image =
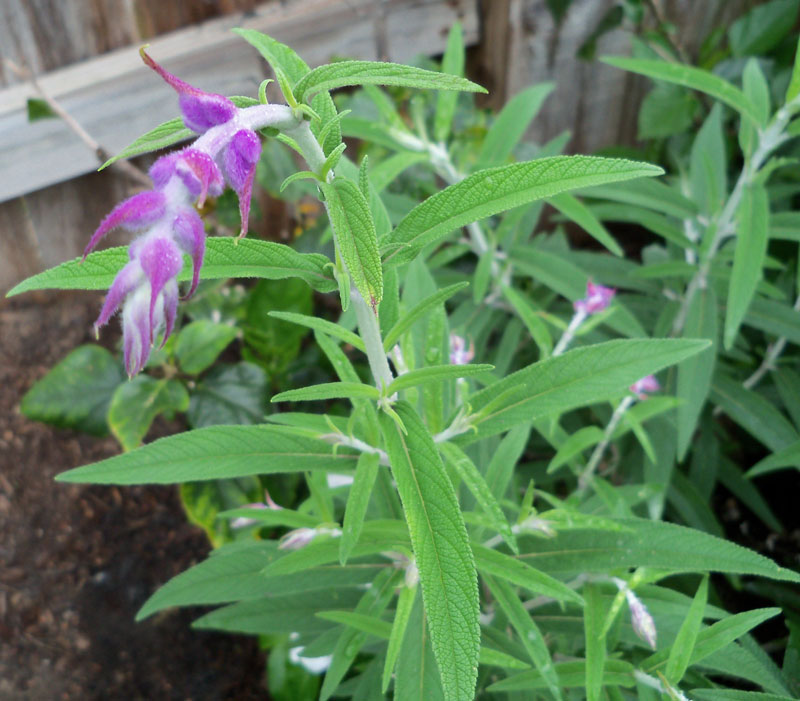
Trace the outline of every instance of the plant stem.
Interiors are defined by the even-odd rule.
[[[743,386],[747,389],[752,389],[764,376],[768,372],[774,369],[776,361],[783,351],[788,340],[785,336],[781,336],[768,346],[765,356],[761,364],[754,373],[743,382]],[[798,296],[793,307],[794,311],[800,311],[800,296]]]
[[[379,390],[389,386],[394,378],[389,365],[383,345],[377,314],[358,292],[354,287],[351,291],[351,301],[355,309],[360,336],[364,342],[369,365],[375,382]],[[303,121],[297,128],[287,131],[287,135],[294,139],[298,145],[310,169],[317,174],[321,173],[325,160],[324,151],[311,131],[307,122]],[[329,180],[334,179],[331,171],[327,176]]]
[[[552,357],[558,356],[565,352],[573,339],[576,332],[585,320],[587,317],[587,312],[579,310],[576,311],[567,328],[564,332],[552,353]]]
[[[635,396],[626,396],[619,404],[615,410],[604,432],[602,440],[595,448],[585,468],[579,477],[578,486],[580,492],[584,491],[597,468],[611,440],[612,436],[619,424],[625,414],[635,401]]]

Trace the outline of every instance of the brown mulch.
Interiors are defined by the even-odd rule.
[[[171,577],[204,558],[210,548],[203,532],[187,523],[174,487],[91,487],[54,483],[53,476],[65,470],[119,453],[114,438],[99,439],[29,421],[18,412],[19,400],[31,385],[77,345],[92,341],[91,325],[100,301],[98,294],[64,293],[0,302],[0,569],[0,698],[7,700],[181,699],[268,699],[263,682],[264,660],[253,638],[192,631],[189,626],[200,610],[171,611],[137,624],[133,616],[152,591]],[[104,342],[113,343],[115,329],[105,333]]]

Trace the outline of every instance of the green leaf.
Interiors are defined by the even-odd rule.
[[[677,409],[677,437],[678,459],[682,461],[692,441],[696,426],[709,393],[715,366],[718,340],[717,305],[713,288],[709,287],[695,292],[690,304],[684,331],[684,337],[709,339],[711,345],[708,349],[689,358],[678,365],[677,396],[682,402]]]
[[[550,597],[558,601],[564,601],[583,605],[583,599],[574,591],[558,580],[540,571],[517,558],[478,544],[473,543],[473,550],[478,568],[481,573],[500,578],[526,589],[534,593]]]
[[[536,669],[542,676],[549,691],[557,699],[563,699],[560,689],[559,679],[553,666],[552,658],[539,629],[535,622],[511,587],[505,582],[501,580],[494,580],[484,574],[483,578],[495,599],[519,637],[528,655],[533,662]]]
[[[58,118],[59,115],[52,109],[46,100],[38,98],[29,98],[26,100],[27,114],[27,119],[29,123],[35,122],[43,119],[54,118]]]
[[[637,222],[643,215],[642,209],[667,214],[681,219],[694,217],[698,213],[697,206],[677,189],[655,180],[640,180],[627,183],[623,186],[619,185],[598,186],[586,190],[581,194],[592,197],[635,206],[634,215]],[[628,210],[624,208],[616,208],[617,217],[624,215]],[[644,225],[651,226],[649,221]],[[663,217],[656,220],[663,221]]]
[[[346,329],[339,325],[318,317],[289,312],[275,311],[270,311],[269,316],[310,328],[338,339],[362,351],[366,350],[365,349],[363,342],[358,335]]]
[[[129,382],[120,385],[113,395],[108,413],[108,422],[110,429],[125,451],[129,451],[140,445],[154,419],[161,413],[168,411],[187,411],[189,404],[189,396],[183,384],[175,379],[156,379],[146,375],[139,375]]]
[[[396,228],[383,242],[382,251],[385,263],[398,264],[411,261],[426,246],[440,239],[459,227],[539,199],[551,197],[567,190],[642,177],[659,175],[664,172],[659,168],[645,163],[622,160],[583,156],[558,156],[482,170],[428,198],[406,215]]]
[[[255,30],[242,28],[235,28],[231,30],[240,36],[253,46],[272,67],[282,70],[293,84],[300,80],[310,69],[303,59],[299,57],[294,50],[269,36]]]
[[[555,471],[563,465],[569,462],[588,448],[600,442],[603,438],[604,432],[596,426],[584,426],[570,436],[558,448],[557,452],[548,465],[547,472],[549,474]]]
[[[798,44],[795,53],[794,63],[789,84],[787,90],[785,100],[787,104],[793,101],[800,93],[800,40],[798,40]]]
[[[238,336],[238,330],[233,326],[214,322],[207,320],[199,320],[190,323],[182,329],[177,337],[175,348],[175,354],[182,370],[190,374],[198,374],[212,365],[221,352]]]
[[[513,691],[529,692],[535,689],[543,689],[548,687],[549,683],[538,670],[530,670],[513,676],[490,685],[487,690],[494,692]],[[633,666],[628,662],[616,659],[607,659],[603,673],[602,686],[615,686],[632,687],[635,683]],[[554,664],[554,671],[557,676],[559,686],[568,688],[583,687],[586,679],[586,660],[576,660],[578,661],[560,662]]]
[[[368,202],[355,183],[343,178],[336,178],[331,184],[319,184],[326,198],[326,204],[341,255],[356,288],[366,302],[375,310],[382,299],[383,289],[382,266],[378,250],[377,237]]]
[[[412,327],[414,323],[430,311],[469,285],[469,282],[461,282],[444,288],[426,297],[400,318],[397,322],[386,334],[384,340],[384,348],[387,352],[391,350],[404,333]]]
[[[799,440],[761,460],[746,473],[746,477],[750,478],[769,473],[783,468],[792,467],[800,470],[800,440]]]
[[[207,427],[157,440],[134,451],[62,473],[56,477],[57,481],[67,482],[109,484],[167,484],[177,482],[232,478],[250,475],[316,470],[345,471],[355,466],[356,454],[340,447],[335,453],[333,447],[325,442],[308,437],[299,431],[288,427],[270,426],[241,426]]]
[[[577,224],[612,253],[618,256],[623,256],[623,251],[616,241],[602,224],[588,208],[579,200],[569,193],[562,193],[548,199],[548,202],[570,220]]]
[[[708,347],[708,342],[700,340],[653,339],[634,339],[613,341],[573,350],[557,357],[538,362],[514,373],[470,397],[468,402],[477,417],[472,421],[481,437],[501,432],[517,424],[530,421],[541,416],[560,413],[617,396],[640,378],[680,361]],[[462,441],[474,440],[476,436],[472,432],[463,436]]]
[[[109,433],[106,417],[112,396],[117,387],[126,379],[120,364],[109,351],[97,345],[85,345],[77,348],[58,363],[41,379],[32,386],[22,399],[20,410],[27,418],[81,431],[100,436]]]
[[[479,601],[474,561],[462,515],[453,489],[431,437],[415,410],[407,402],[399,401],[393,407],[407,431],[402,432],[392,418],[385,414],[380,417],[392,470],[405,512],[421,582],[424,606],[429,621],[432,645],[439,668],[446,700],[466,700],[473,699],[476,681],[480,635],[478,618]]]
[[[551,355],[553,347],[552,337],[548,327],[526,297],[510,286],[502,286],[503,294],[514,309],[530,334],[540,353],[540,359],[545,359]]]
[[[603,675],[606,659],[606,635],[602,632],[605,616],[603,602],[597,585],[590,583],[585,586],[584,591],[585,600],[584,613],[585,646],[586,654],[586,693],[588,701],[599,701],[602,689]]]
[[[696,640],[688,664],[690,666],[698,663],[715,652],[722,649],[742,636],[761,623],[781,613],[780,608],[761,608],[726,617],[697,633]],[[668,656],[672,649],[658,652],[641,662],[641,668],[650,673],[661,670],[668,661]]]
[[[319,618],[333,622],[343,624],[356,630],[381,639],[388,640],[391,632],[391,624],[373,616],[349,611],[337,611],[321,611],[316,614]]]
[[[246,238],[237,243],[235,238],[228,237],[209,237],[206,243],[206,254],[200,278],[205,280],[244,277],[279,279],[298,277],[320,292],[330,292],[336,290],[336,282],[325,267],[331,262],[326,256],[319,254],[300,254],[287,245]],[[26,279],[14,287],[6,296],[13,296],[24,292],[41,289],[84,289],[89,290],[106,289],[110,287],[116,275],[129,260],[127,247],[117,247],[93,253],[82,263],[79,257]],[[182,272],[178,276],[179,282],[192,280],[192,264],[187,258]]]
[[[702,622],[708,596],[708,574],[702,578],[695,596],[688,610],[676,637],[670,649],[664,674],[666,678],[671,684],[676,685],[681,681],[690,663]]]
[[[507,161],[512,152],[539,111],[544,101],[554,89],[554,84],[548,82],[531,86],[518,93],[509,100],[494,120],[485,137],[475,170],[480,170],[485,168],[502,164]]]
[[[779,44],[791,31],[797,18],[798,6],[795,0],[773,0],[755,7],[735,21],[727,32],[733,56],[739,57],[748,55],[759,56],[767,53]]]
[[[769,203],[766,190],[763,186],[753,185],[745,188],[738,212],[738,225],[732,273],[729,283],[725,322],[724,344],[727,351],[733,347],[740,326],[754,297],[757,285],[762,276],[762,270],[766,256],[768,239]]]
[[[621,530],[562,530],[556,525],[557,535],[552,538],[520,541],[521,550],[535,543],[535,550],[521,554],[519,559],[553,575],[583,572],[606,572],[610,569],[632,567],[662,568],[672,571],[723,572],[755,575],[792,582],[800,582],[800,574],[778,566],[769,559],[735,544],[705,533],[673,524],[642,519],[615,518],[607,520],[618,525]]]
[[[473,300],[476,305],[481,303],[486,295],[491,280],[492,264],[495,260],[496,252],[490,248],[481,255],[475,270],[473,278]]]
[[[379,455],[375,453],[362,453],[358,459],[354,479],[347,501],[339,547],[339,555],[340,563],[344,566],[353,548],[357,544],[363,525],[371,494],[379,469]]]
[[[643,75],[655,80],[659,80],[689,88],[709,95],[726,104],[757,124],[759,122],[757,110],[743,92],[727,81],[702,69],[691,66],[666,62],[661,60],[618,57],[603,57],[602,61],[615,67]]]
[[[503,538],[514,553],[519,553],[516,539],[506,518],[497,500],[489,488],[484,479],[472,461],[460,448],[450,443],[444,443],[439,446],[439,450],[447,461],[452,465],[459,477],[466,485],[477,501],[487,518],[489,523]]]
[[[404,587],[400,590],[395,614],[389,638],[382,679],[382,692],[385,693],[388,688],[401,648],[416,597],[417,587]]]
[[[166,148],[177,143],[197,137],[194,131],[184,126],[183,120],[179,117],[163,123],[139,137],[117,154],[106,161],[98,170],[102,170],[119,160]]]
[[[722,106],[715,105],[695,137],[691,151],[688,183],[692,199],[706,216],[710,216],[720,211],[724,205],[727,195],[727,162],[722,121]]]
[[[193,429],[215,425],[226,425],[239,424],[246,425],[260,423],[264,417],[267,391],[267,378],[263,368],[248,362],[243,362],[233,365],[218,365],[211,369],[203,378],[198,380],[191,393],[187,418]]]
[[[282,392],[273,396],[271,400],[273,403],[287,401],[313,401],[343,398],[361,398],[375,400],[380,399],[380,391],[373,386],[355,382],[329,382]]]
[[[304,100],[310,93],[356,85],[388,85],[420,89],[451,90],[475,92],[487,92],[484,88],[472,82],[460,77],[403,65],[390,63],[352,60],[332,63],[314,69],[300,80],[294,88],[298,100]]]
[[[447,45],[442,62],[442,73],[462,77],[464,73],[465,54],[462,25],[456,21],[452,26],[448,35]],[[436,110],[434,117],[434,136],[437,141],[444,142],[448,137],[455,112],[458,97],[458,93],[453,91],[442,91],[437,94]]]
[[[430,632],[422,600],[417,596],[412,607],[396,668],[394,697],[399,701],[444,701],[447,697],[443,688],[441,674],[432,648]],[[465,694],[464,699],[473,699]]]
[[[754,391],[746,389],[739,383],[727,377],[718,374],[713,383],[711,398],[730,418],[773,451],[782,450],[800,438],[797,432],[776,406]]]
[[[752,300],[743,323],[779,337],[784,337],[796,344],[800,344],[800,314],[790,306],[784,303],[755,296]]]
[[[416,386],[429,383],[442,382],[447,380],[475,375],[493,370],[494,366],[487,364],[466,364],[464,365],[436,365],[409,371],[399,376],[391,383],[386,391],[388,395]]]

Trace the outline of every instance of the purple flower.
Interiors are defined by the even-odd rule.
[[[462,365],[470,363],[474,357],[474,343],[470,342],[469,347],[467,347],[466,339],[452,332],[450,338],[450,363],[454,365]]]
[[[199,138],[193,145],[158,159],[149,170],[155,189],[134,195],[118,205],[106,216],[92,236],[84,252],[84,259],[109,231],[120,228],[139,234],[129,247],[129,261],[114,280],[95,325],[95,331],[107,323],[118,308],[122,307],[125,363],[129,376],[137,374],[146,364],[153,344],[161,331],[164,343],[173,329],[177,313],[178,291],[177,277],[183,267],[183,254],[191,256],[193,274],[187,297],[193,294],[198,284],[205,250],[205,233],[202,220],[195,207],[202,207],[207,197],[221,195],[227,181],[239,197],[242,222],[240,237],[246,235],[253,180],[262,145],[255,131],[241,126],[236,106],[223,96],[199,90],[170,74],[149,57],[142,48],[141,54],[144,61],[178,92],[180,109],[186,126],[201,134],[210,133]]]
[[[629,389],[641,400],[644,400],[648,398],[648,394],[660,390],[660,385],[656,378],[652,375],[648,375],[632,384]]]
[[[586,296],[582,299],[576,301],[573,306],[576,311],[589,315],[598,313],[606,309],[610,304],[617,290],[588,281],[586,287]]]

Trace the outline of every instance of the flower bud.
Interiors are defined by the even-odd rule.
[[[656,649],[657,632],[654,620],[641,600],[630,589],[626,589],[625,594],[631,615],[632,625],[635,633],[654,650]]]
[[[470,363],[474,357],[474,343],[470,342],[468,349],[466,341],[463,337],[451,332],[450,339],[450,363],[454,365],[462,365]]]
[[[652,375],[649,375],[635,382],[629,389],[641,400],[644,400],[648,398],[648,394],[660,390],[660,385],[656,378]]]
[[[617,290],[588,281],[586,287],[586,296],[582,299],[576,301],[573,306],[576,311],[589,315],[598,313],[606,309],[610,304]]]

